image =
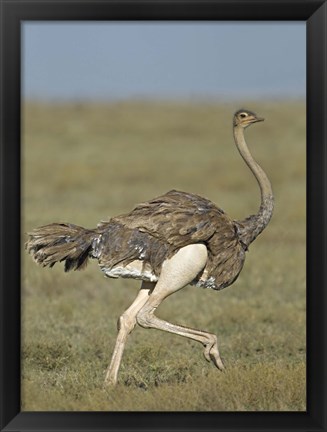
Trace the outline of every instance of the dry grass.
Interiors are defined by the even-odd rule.
[[[271,410],[292,411],[305,410],[305,147],[305,108],[303,103],[254,103],[246,105],[266,118],[266,122],[248,129],[247,138],[254,155],[266,170],[272,181],[276,198],[276,209],[270,225],[251,247],[242,274],[233,286],[221,292],[187,287],[165,301],[157,313],[165,319],[214,332],[218,335],[221,353],[226,365],[226,373],[221,373],[203,359],[201,346],[188,340],[154,330],[137,329],[130,337],[123,360],[117,389],[105,391],[102,387],[104,375],[115,342],[117,317],[130,305],[140,285],[134,281],[105,279],[94,261],[85,271],[64,274],[61,265],[50,270],[39,268],[23,251],[22,305],[23,328],[22,349],[22,410],[49,410],[240,411]],[[126,102],[113,104],[78,104],[52,106],[29,104],[24,107],[23,138],[23,232],[52,221],[67,221],[91,228],[102,219],[128,211],[137,203],[175,188],[200,194],[214,201],[234,218],[241,218],[258,210],[259,195],[257,185],[235,149],[231,132],[231,117],[236,105]]]

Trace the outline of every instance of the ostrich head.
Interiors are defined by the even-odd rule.
[[[246,110],[242,109],[237,111],[234,115],[233,122],[234,127],[237,126],[241,126],[239,127],[245,128],[252,124],[256,122],[263,121],[264,119],[265,118],[259,117],[254,113],[248,110]]]

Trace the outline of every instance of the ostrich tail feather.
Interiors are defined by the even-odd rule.
[[[65,271],[76,270],[80,270],[86,267],[91,249],[93,240],[97,234],[94,230],[89,230],[73,224],[65,223],[55,223],[37,228],[28,234],[28,239],[25,245],[26,249],[33,257],[36,262],[44,267],[48,266],[53,267],[55,263],[65,261]]]

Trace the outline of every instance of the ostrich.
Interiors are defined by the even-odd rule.
[[[106,373],[105,385],[115,385],[127,337],[138,323],[141,327],[158,329],[186,337],[199,342],[204,346],[204,355],[207,361],[211,361],[218,369],[223,370],[224,366],[219,353],[216,335],[204,331],[170,323],[156,317],[155,311],[164,299],[189,284],[216,290],[220,290],[232,284],[237,278],[243,267],[246,252],[249,246],[268,224],[272,216],[274,199],[270,182],[265,173],[253,158],[245,142],[244,131],[250,125],[264,120],[251,111],[242,109],[235,113],[233,119],[233,131],[235,143],[242,157],[254,175],[259,185],[261,193],[261,204],[257,214],[248,217],[241,221],[230,219],[223,210],[207,199],[194,194],[173,190],[163,195],[138,205],[130,212],[99,223],[95,229],[86,229],[70,223],[54,223],[37,228],[28,234],[27,250],[38,264],[51,267],[57,262],[65,261],[64,271],[84,269],[89,258],[97,259],[101,270],[110,278],[130,278],[142,280],[141,288],[134,302],[118,319],[118,333],[111,361]]]

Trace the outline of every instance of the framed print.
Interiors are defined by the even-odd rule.
[[[2,0],[1,161],[1,430],[247,430],[326,430],[325,404],[326,380],[325,261],[326,1],[264,1],[159,2],[69,1],[19,2]]]

